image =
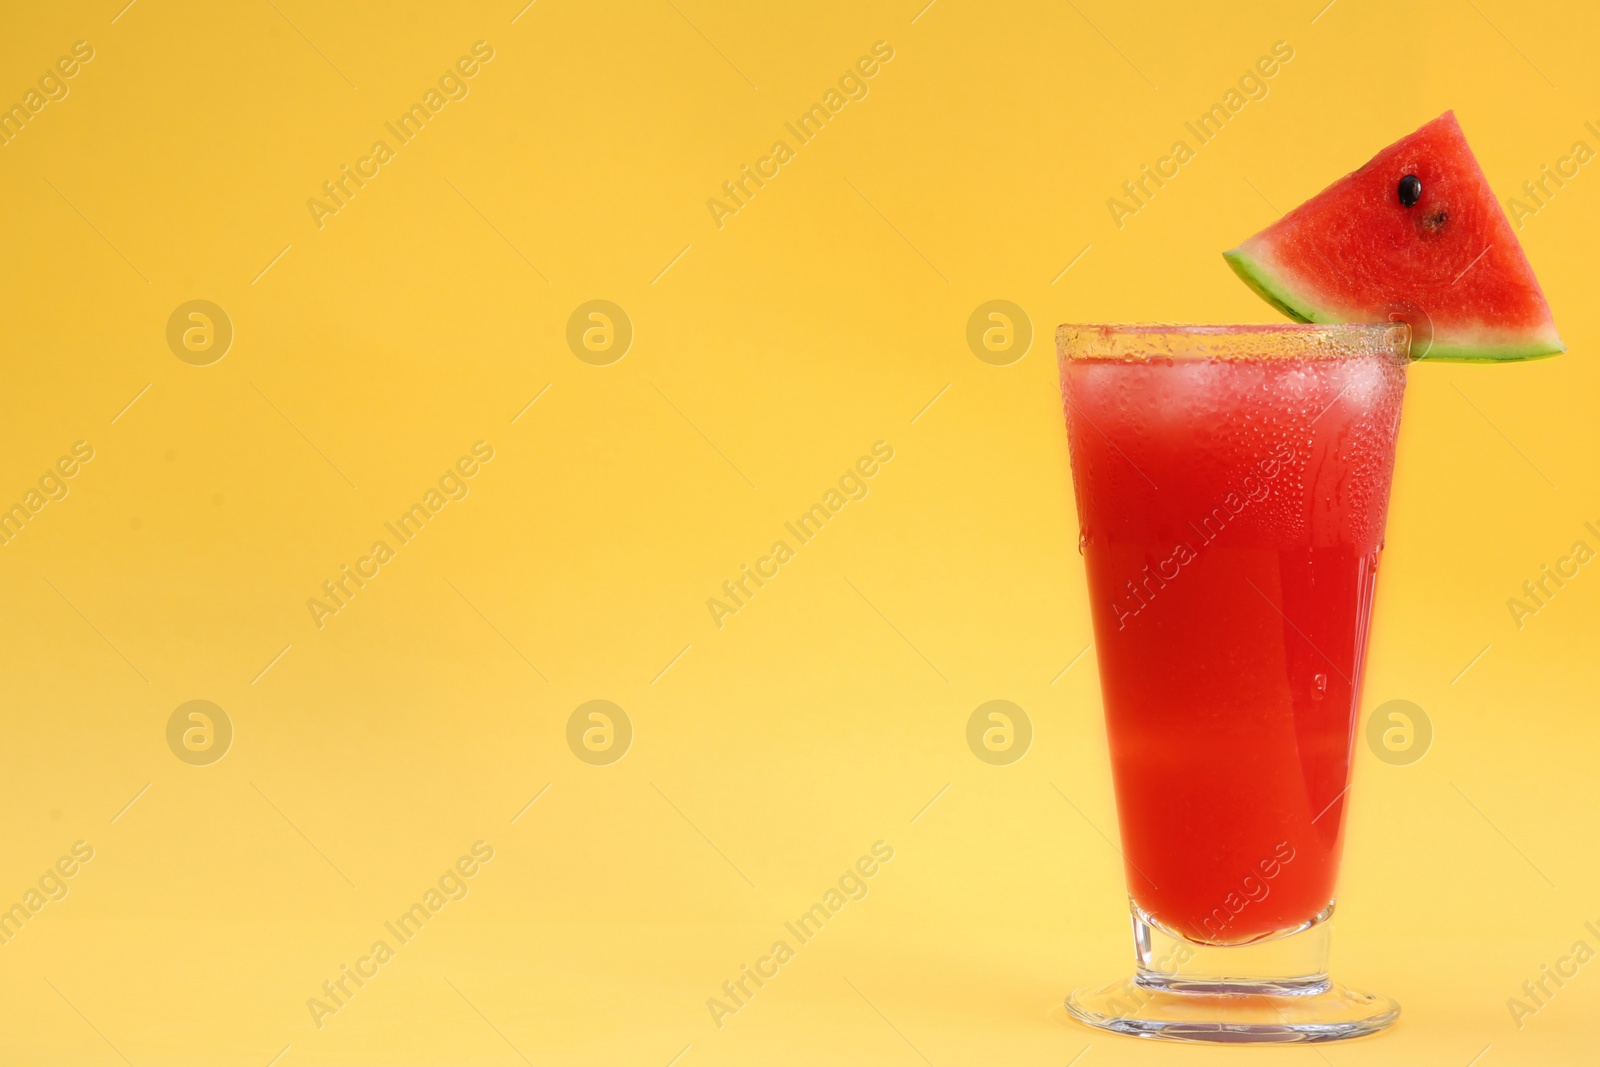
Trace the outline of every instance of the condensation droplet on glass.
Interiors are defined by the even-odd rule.
[[[1313,699],[1320,700],[1324,698],[1326,694],[1328,686],[1328,677],[1325,673],[1319,672],[1314,674],[1312,679],[1311,694]]]

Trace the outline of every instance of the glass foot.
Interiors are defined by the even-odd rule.
[[[1396,1022],[1400,1006],[1389,997],[1350,989],[1331,982],[1326,973],[1330,907],[1308,926],[1247,944],[1215,945],[1192,942],[1161,929],[1134,907],[1133,920],[1138,968],[1132,978],[1101,988],[1074,991],[1065,1001],[1069,1014],[1083,1024],[1118,1033],[1180,1041],[1222,1043],[1296,1043],[1346,1039],[1377,1033]]]
[[[1191,987],[1182,992],[1145,988],[1132,978],[1101,989],[1076,991],[1066,999],[1067,1011],[1078,1021],[1104,1030],[1131,1035],[1181,1041],[1223,1043],[1289,1043],[1338,1040],[1373,1034],[1388,1027],[1399,1017],[1399,1004],[1386,996],[1361,992],[1330,983],[1321,992],[1291,994],[1207,993]]]

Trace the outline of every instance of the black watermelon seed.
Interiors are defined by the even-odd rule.
[[[1422,183],[1416,175],[1406,175],[1399,181],[1398,194],[1400,203],[1407,208],[1414,206],[1419,200],[1422,192]]]

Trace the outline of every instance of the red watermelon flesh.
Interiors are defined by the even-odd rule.
[[[1415,357],[1446,360],[1514,360],[1551,355],[1564,350],[1542,291],[1513,232],[1452,112],[1446,112],[1224,255],[1232,269],[1261,296],[1296,320],[1325,323],[1382,321],[1402,317],[1413,325]],[[1401,195],[1401,183],[1408,175],[1420,180],[1420,193],[1408,207]]]

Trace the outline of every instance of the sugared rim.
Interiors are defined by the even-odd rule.
[[[1186,360],[1336,359],[1385,356],[1402,363],[1410,360],[1411,328],[1404,321],[1380,323],[1336,324],[1307,323],[1233,324],[1094,323],[1060,325],[1056,331],[1059,360],[1139,361],[1155,359]]]

